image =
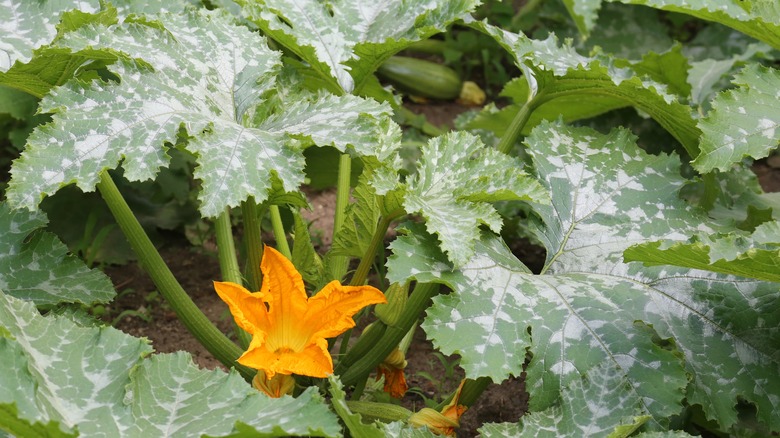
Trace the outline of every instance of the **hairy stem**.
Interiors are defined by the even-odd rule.
[[[346,216],[346,209],[349,203],[351,167],[351,158],[349,154],[341,154],[339,162],[337,189],[337,193],[334,218],[333,233],[334,238],[344,224]],[[341,280],[345,275],[347,271],[349,263],[349,257],[345,256],[333,256],[329,264],[329,270],[332,279]]]
[[[256,202],[253,197],[249,197],[246,201],[242,202],[241,206],[244,226],[244,239],[247,257],[246,276],[247,285],[251,291],[259,291],[262,283],[262,274],[260,268],[264,249],[261,234],[261,222],[258,214]]]
[[[142,267],[150,276],[158,289],[182,322],[198,341],[216,358],[228,367],[234,367],[248,380],[255,376],[255,371],[236,363],[236,359],[243,353],[241,349],[216,328],[200,310],[183,289],[167,266],[125,201],[108,172],[101,173],[97,187],[138,258]]]
[[[287,240],[285,231],[283,226],[279,207],[276,205],[272,205],[269,207],[274,236],[276,237],[277,250],[290,260],[292,260],[291,253]]]
[[[230,208],[226,207],[224,211],[219,215],[215,221],[216,238],[218,250],[218,257],[222,280],[238,284],[243,284],[241,272],[239,268],[233,235],[230,213]],[[241,328],[234,321],[234,331],[241,347],[246,349],[251,341],[251,336]]]

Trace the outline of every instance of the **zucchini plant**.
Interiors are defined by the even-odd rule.
[[[780,10],[773,1],[562,0],[580,34],[604,39],[611,32],[632,44],[594,47],[555,37],[532,38],[470,17],[477,1],[211,1],[208,9],[184,2],[0,0],[0,109],[19,119],[28,107],[52,118],[32,131],[14,164],[0,212],[0,354],[7,371],[0,376],[0,430],[17,436],[288,436],[410,436],[455,433],[460,415],[477,400],[489,382],[523,375],[530,395],[529,412],[517,422],[486,424],[479,431],[486,436],[685,436],[696,433],[767,436],[780,431],[780,303],[777,198],[761,191],[748,163],[775,152],[780,136],[779,88]],[[379,67],[409,45],[446,30],[453,22],[468,26],[498,41],[522,73],[503,89],[510,105],[484,108],[461,127],[425,142],[411,174],[401,170],[401,129],[391,118],[398,101],[375,77]],[[147,272],[183,323],[230,372],[197,370],[186,353],[152,355],[148,341],[126,335],[64,305],[106,303],[115,295],[108,278],[74,258],[46,227],[40,201],[72,183],[84,191],[99,191]],[[172,148],[195,158],[200,215],[215,222],[222,277],[216,288],[230,306],[239,327],[235,342],[210,323],[171,274],[120,193],[114,180],[149,181],[170,164]],[[419,318],[427,336],[443,354],[458,354],[467,379],[438,408],[413,412],[360,398],[369,375],[380,365],[403,369],[402,352]],[[340,150],[333,245],[324,255],[316,252],[298,210],[307,206],[303,151],[320,145]],[[713,40],[685,43],[656,39],[647,51],[639,38],[612,32],[617,10],[658,27],[659,10],[695,16]],[[500,235],[508,206],[523,206],[522,230],[547,250],[544,266],[536,274],[514,255]],[[363,290],[376,304],[373,324],[351,343],[350,315],[362,307],[344,297],[351,290]],[[391,225],[401,233],[389,246],[383,297],[365,284]],[[672,144],[651,144],[658,137],[632,134],[633,121],[604,126],[618,108],[637,112]],[[315,333],[299,342],[319,360],[285,372],[288,355],[314,360],[283,342],[311,327]],[[231,217],[241,211],[247,269],[239,269]],[[258,212],[269,211],[278,248],[264,251]],[[289,249],[280,210],[292,211],[294,243]],[[356,188],[350,189],[351,163],[357,158],[364,166]],[[282,345],[264,356],[270,342]]]

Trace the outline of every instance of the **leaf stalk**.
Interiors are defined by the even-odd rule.
[[[138,258],[141,265],[151,278],[163,296],[185,326],[202,345],[216,358],[226,366],[236,368],[246,380],[250,380],[255,374],[254,370],[236,363],[236,359],[244,352],[214,326],[191,299],[178,282],[141,226],[118,189],[108,171],[102,171],[97,187]]]

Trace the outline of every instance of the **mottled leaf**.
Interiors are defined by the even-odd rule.
[[[195,177],[202,180],[200,211],[206,216],[215,216],[227,206],[236,206],[251,195],[260,203],[267,198],[271,185],[271,171],[281,180],[284,191],[295,191],[303,180],[303,158],[299,150],[290,144],[289,135],[299,136],[322,145],[331,144],[343,150],[348,144],[360,153],[368,152],[377,141],[372,135],[377,129],[376,118],[389,114],[389,106],[351,96],[340,97],[308,94],[272,95],[280,65],[278,53],[267,49],[264,39],[213,14],[199,13],[182,16],[164,15],[165,31],[153,23],[135,22],[109,27],[89,26],[68,34],[59,42],[75,51],[90,47],[103,47],[123,52],[142,63],[119,62],[111,68],[121,79],[120,83],[71,83],[54,91],[41,102],[43,110],[55,113],[53,122],[35,131],[22,158],[14,162],[8,200],[16,206],[35,207],[42,196],[55,192],[60,186],[73,182],[86,191],[93,190],[100,171],[114,167],[121,161],[127,178],[132,181],[150,179],[169,161],[164,144],[175,140],[179,126],[184,125],[191,136],[187,148],[199,157]],[[273,112],[265,115],[259,126],[246,126],[246,120],[257,104],[271,105]],[[58,144],[58,153],[51,154],[51,144]]]
[[[758,225],[752,234],[737,234],[737,233],[713,235],[707,234],[697,234],[687,242],[668,241],[650,242],[630,247],[623,253],[626,261],[641,261],[647,266],[670,265],[700,269],[768,281],[780,282],[780,222],[774,221]]]
[[[491,148],[486,148],[478,137],[464,132],[454,132],[432,139],[423,148],[417,173],[406,182],[407,189],[403,205],[407,213],[421,213],[425,218],[428,231],[438,236],[443,250],[456,266],[462,266],[472,257],[480,225],[484,224],[497,234],[501,231],[502,219],[489,202],[514,200],[549,202],[548,196],[537,182],[522,170],[522,164],[516,160]]]
[[[542,120],[554,120],[562,117],[568,121],[595,116],[611,110],[627,106],[633,106],[647,113],[678,140],[692,157],[698,155],[698,139],[700,132],[695,123],[690,108],[677,102],[675,96],[669,93],[667,86],[635,71],[632,66],[608,56],[585,57],[579,54],[569,45],[559,46],[554,34],[545,40],[532,40],[523,35],[508,32],[484,23],[478,23],[474,25],[494,37],[515,59],[517,65],[524,73],[527,83],[525,87],[515,92],[514,99],[520,106],[531,100],[533,111],[526,125],[526,131],[535,126]],[[649,71],[648,61],[643,61],[637,66],[641,70]],[[519,105],[506,110],[513,114],[519,110]]]
[[[67,248],[55,235],[41,229],[47,224],[47,218],[42,212],[12,211],[4,201],[0,206],[0,248],[4,248],[0,257],[0,290],[15,297],[31,301],[38,305],[53,305],[59,303],[81,303],[88,304],[109,302],[116,294],[110,279],[98,270],[91,270],[77,257],[67,254]]]
[[[98,0],[88,1],[58,1],[34,2],[19,0],[1,0],[0,5],[0,34],[4,35],[0,43],[0,72],[7,72],[15,62],[26,63],[32,59],[34,50],[51,42],[57,34],[57,25],[62,14],[66,11],[76,9],[86,12],[96,12],[99,8]]]
[[[777,102],[780,97],[780,71],[751,63],[735,77],[734,82],[739,88],[722,93],[715,98],[710,113],[698,123],[702,133],[700,148],[702,153],[693,162],[694,167],[701,172],[709,172],[715,169],[726,171],[735,163],[746,157],[760,158],[765,157],[780,144],[780,107]]]
[[[663,10],[691,15],[705,20],[717,22],[733,28],[780,49],[780,7],[775,0],[607,0],[605,1],[647,6]],[[595,16],[601,4],[601,0],[564,0],[578,27],[585,32],[595,23]]]
[[[649,419],[643,414],[642,402],[630,388],[630,383],[613,368],[602,366],[596,366],[579,379],[573,380],[563,393],[560,406],[555,406],[544,411],[527,414],[522,417],[522,425],[507,423],[483,426],[480,430],[483,437],[499,437],[503,436],[526,437],[572,437],[606,436],[610,438],[627,437]]]
[[[472,0],[433,0],[426,2],[410,2],[402,0],[393,0],[378,2],[367,2],[360,0],[344,0],[328,3],[315,0],[266,0],[262,2],[244,2],[244,14],[268,35],[301,57],[324,76],[334,78],[341,88],[348,93],[361,88],[363,84],[382,62],[415,41],[419,41],[444,30],[453,21],[467,17],[479,2]]]
[[[595,26],[591,28],[586,39],[575,40],[576,47],[583,53],[589,53],[597,46],[605,53],[620,58],[630,60],[639,60],[649,52],[662,53],[667,51],[674,45],[674,41],[667,33],[667,28],[660,18],[658,12],[644,7],[608,3],[602,5],[598,13],[598,19]],[[561,39],[563,37],[556,27],[556,33]],[[629,34],[633,38],[626,38]]]
[[[691,15],[705,20],[717,22],[737,30],[761,41],[765,42],[775,48],[780,50],[780,7],[775,0],[606,0],[608,1],[647,6],[663,10]]]
[[[628,382],[626,387],[614,380],[610,385],[641,399],[642,415],[651,415],[653,424],[662,426],[682,408],[682,403],[701,404],[709,418],[716,418],[726,431],[738,420],[735,406],[741,398],[757,405],[760,419],[774,429],[780,427],[777,413],[780,388],[771,383],[780,370],[780,315],[776,310],[780,304],[776,285],[679,268],[644,268],[638,263],[623,264],[622,252],[631,245],[665,239],[683,241],[697,231],[712,232],[707,215],[688,206],[677,195],[685,180],[679,176],[679,160],[673,156],[650,156],[637,148],[631,135],[621,129],[604,136],[589,129],[542,123],[526,141],[540,179],[552,194],[552,206],[533,205],[541,220],[532,220],[530,230],[547,249],[547,260],[541,275],[533,275],[497,238],[484,234],[467,264],[455,270],[430,237],[419,230],[395,241],[388,271],[391,282],[413,278],[423,282],[443,282],[455,291],[435,298],[423,326],[435,345],[445,354],[459,353],[467,377],[488,376],[499,382],[511,374],[520,376],[528,350],[533,356],[526,370],[531,410],[542,410],[556,404],[568,385],[604,363],[606,375]]]
[[[298,398],[269,399],[252,388],[235,372],[198,370],[187,353],[165,354],[142,359],[153,351],[146,340],[134,338],[110,327],[81,327],[62,317],[42,317],[31,304],[10,297],[0,292],[0,328],[4,334],[0,339],[0,356],[13,359],[6,363],[2,379],[11,379],[0,387],[0,404],[15,403],[19,422],[58,423],[63,431],[77,430],[81,436],[107,437],[124,436],[187,436],[207,434],[223,436],[231,432],[237,422],[251,426],[255,432],[273,436],[303,435],[338,436],[340,429],[336,419],[313,388],[306,391]]]

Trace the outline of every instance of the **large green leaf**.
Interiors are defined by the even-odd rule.
[[[618,370],[605,366],[596,366],[585,374],[582,378],[573,380],[562,396],[561,406],[555,406],[544,411],[524,415],[522,425],[507,423],[483,426],[480,431],[485,438],[506,436],[523,437],[569,437],[606,436],[610,438],[627,437],[648,420],[647,416],[642,415],[643,403],[636,393],[630,390],[630,384],[625,377],[616,374]],[[594,403],[584,404],[582,400],[590,400]],[[598,406],[598,410],[594,411],[593,406]]]
[[[406,190],[403,205],[407,213],[420,213],[426,220],[426,227],[429,232],[438,236],[442,249],[456,266],[461,266],[470,260],[474,253],[474,245],[477,239],[479,226],[485,223],[493,232],[500,233],[503,219],[489,202],[514,200],[549,202],[548,196],[538,182],[524,172],[520,162],[491,148],[487,148],[476,136],[463,132],[453,132],[430,140],[423,148],[417,173],[406,182]]]
[[[713,108],[707,116],[698,123],[702,133],[700,148],[702,153],[693,162],[694,167],[701,172],[709,172],[715,169],[725,171],[745,157],[761,158],[766,156],[780,144],[780,106],[778,106],[778,89],[780,89],[780,70],[765,67],[755,64],[749,64],[735,77],[734,82],[739,88],[727,91],[717,96],[712,104]]]
[[[765,57],[773,51],[769,46],[730,28],[719,25],[710,25],[698,32],[693,40],[685,44],[683,50],[685,54],[691,61],[691,67],[688,73],[688,82],[692,85],[691,96],[691,104],[702,106],[708,111],[710,107],[710,101],[715,93],[730,87],[729,81],[746,62]]]
[[[392,282],[413,278],[423,282],[443,282],[455,290],[451,294],[436,297],[422,327],[444,354],[459,353],[467,377],[490,376],[495,382],[522,372],[527,352],[533,356],[526,370],[532,410],[542,410],[554,405],[567,386],[604,363],[613,369],[605,374],[629,383],[603,382],[641,400],[642,413],[651,415],[653,424],[662,426],[682,408],[682,403],[701,404],[708,417],[717,419],[725,430],[737,422],[736,404],[742,399],[757,406],[759,418],[774,430],[780,428],[780,387],[773,384],[780,369],[780,299],[776,285],[679,268],[644,268],[638,263],[623,264],[622,253],[629,246],[663,238],[682,240],[697,231],[709,231],[707,215],[690,207],[677,197],[684,180],[679,175],[679,160],[674,156],[650,156],[637,148],[630,133],[620,129],[604,136],[589,129],[542,123],[526,141],[541,181],[552,193],[552,206],[534,205],[541,220],[532,221],[530,229],[547,250],[547,261],[541,275],[533,275],[498,238],[485,234],[477,243],[474,256],[462,268],[454,270],[431,236],[424,237],[422,229],[393,243],[388,275]],[[576,400],[596,412],[601,412],[598,400]]]
[[[0,245],[2,252],[0,256],[0,289],[15,297],[31,301],[38,305],[51,305],[64,302],[74,302],[88,304],[109,302],[116,295],[111,281],[99,270],[90,270],[79,258],[67,254],[67,248],[55,235],[40,229],[46,225],[47,219],[43,212],[11,211],[6,202],[1,202],[0,207]]]
[[[658,62],[648,59],[638,63],[636,72],[631,65],[607,56],[586,57],[579,54],[569,45],[558,46],[557,38],[553,35],[543,41],[530,39],[521,34],[511,33],[485,23],[475,23],[476,27],[494,37],[515,59],[517,65],[524,73],[527,83],[512,96],[519,106],[531,101],[533,111],[526,125],[526,131],[535,126],[542,120],[554,120],[561,117],[568,121],[586,117],[592,117],[617,108],[633,106],[650,115],[679,141],[692,157],[698,155],[698,138],[700,134],[689,108],[677,102],[676,97],[668,92],[668,86],[649,78],[646,73],[657,70]],[[684,69],[678,59],[674,63],[677,70]],[[520,108],[516,106],[508,110],[513,116]]]
[[[33,95],[39,98],[47,94],[52,87],[64,84],[74,75],[99,67],[104,63],[115,62],[116,56],[104,51],[85,50],[74,54],[69,50],[51,46],[52,41],[68,32],[90,23],[115,24],[119,16],[123,18],[131,14],[153,14],[165,11],[182,12],[187,5],[183,0],[160,2],[140,2],[129,0],[114,0],[110,6],[101,6],[98,1],[45,1],[31,2],[15,0],[4,0],[0,8],[0,33],[5,36],[0,45],[0,83]]]
[[[301,57],[324,76],[334,78],[341,88],[348,93],[361,88],[363,84],[382,62],[415,41],[425,39],[434,34],[445,30],[446,26],[456,20],[466,18],[479,2],[473,0],[434,0],[426,2],[417,2],[402,0],[388,0],[376,2],[368,2],[361,0],[341,0],[333,2],[324,2],[316,0],[265,0],[260,2],[242,1],[245,15],[271,37]]]
[[[121,62],[111,66],[122,82],[70,83],[53,91],[40,105],[43,110],[55,113],[53,121],[34,132],[22,157],[14,163],[7,199],[16,206],[34,208],[43,196],[54,193],[60,186],[74,182],[84,191],[93,190],[101,170],[115,167],[121,161],[127,178],[132,181],[150,179],[169,161],[164,144],[175,141],[179,126],[184,125],[192,137],[186,147],[199,157],[195,176],[202,180],[200,211],[206,216],[216,216],[227,206],[236,206],[251,195],[260,203],[267,198],[271,183],[271,171],[279,178],[285,191],[295,191],[303,180],[303,158],[299,149],[290,144],[290,134],[322,145],[330,144],[342,150],[349,144],[361,153],[370,152],[376,143],[376,118],[389,115],[390,107],[352,96],[314,95],[279,84],[276,79],[280,67],[279,54],[268,49],[263,38],[216,15],[203,12],[180,16],[162,15],[166,28],[161,30],[159,23],[142,21],[112,26],[86,26],[64,36],[59,43],[75,51],[90,47],[122,52],[140,62]],[[265,106],[252,121],[259,120],[259,125],[247,126],[257,104]],[[51,144],[59,144],[56,153],[52,153]]]
[[[663,241],[645,243],[628,248],[623,254],[627,261],[641,261],[647,266],[670,265],[701,269],[769,281],[780,282],[780,222],[774,221],[758,225],[752,234],[738,234],[734,233],[721,235],[697,234],[687,242]]]
[[[338,436],[340,431],[337,421],[313,387],[297,398],[269,399],[253,389],[235,372],[198,370],[187,353],[165,354],[142,359],[153,351],[146,340],[132,337],[110,327],[80,327],[64,317],[42,317],[30,303],[15,299],[0,292],[0,357],[4,358],[4,372],[0,378],[0,405],[5,416],[17,409],[15,419],[21,427],[41,423],[57,422],[62,431],[78,431],[81,436],[223,436],[232,432],[237,422],[249,426],[255,433],[267,436],[310,435],[321,436]]]
[[[57,33],[57,25],[62,14],[66,11],[76,9],[86,12],[97,12],[99,5],[98,0],[88,1],[58,1],[34,2],[19,0],[1,0],[0,5],[0,34],[4,35],[0,44],[0,72],[7,72],[15,62],[26,63],[32,59],[34,50],[51,42]]]
[[[776,48],[780,49],[780,4],[775,0],[607,0],[605,1],[647,6],[663,10],[688,14],[706,20],[718,22],[765,42]],[[585,32],[594,24],[596,15],[601,4],[601,0],[563,0],[581,30]]]
[[[663,10],[688,14],[705,20],[717,22],[737,30],[761,41],[765,42],[775,48],[780,50],[780,5],[774,0],[606,0],[608,1],[647,6]]]

